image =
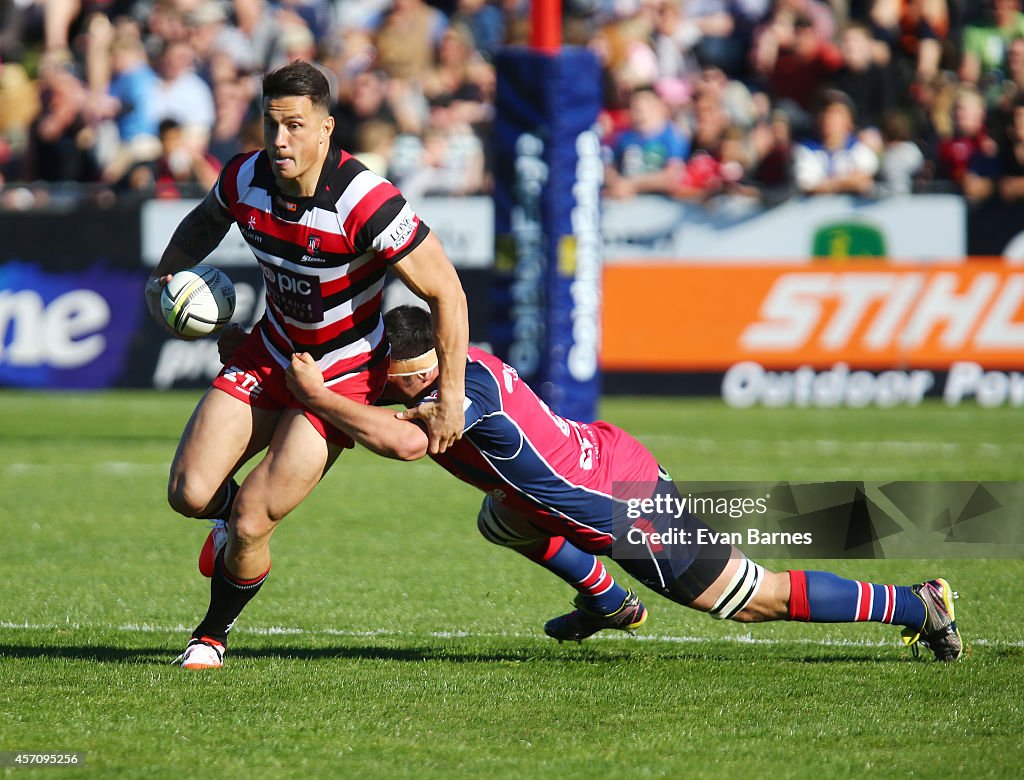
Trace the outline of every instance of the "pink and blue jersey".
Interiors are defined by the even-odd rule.
[[[572,538],[592,549],[604,549],[614,541],[614,521],[623,504],[613,496],[613,483],[656,483],[659,478],[659,465],[643,445],[626,432],[606,422],[582,423],[562,418],[551,411],[512,368],[488,353],[471,347],[466,368],[465,428],[463,437],[435,460],[453,475],[489,494],[494,501],[533,515],[537,525],[563,535],[570,525]]]

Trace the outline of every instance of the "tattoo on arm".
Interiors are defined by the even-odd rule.
[[[226,234],[232,223],[232,219],[225,213],[217,201],[215,195],[212,191],[180,222],[169,243],[198,262],[202,260],[216,248]]]

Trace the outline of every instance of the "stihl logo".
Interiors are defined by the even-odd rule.
[[[947,271],[786,273],[778,277],[759,309],[760,320],[747,326],[740,336],[740,346],[749,351],[794,352],[811,346],[828,351],[853,347],[880,352],[893,349],[912,350],[930,345],[942,350],[956,350],[968,347],[982,351],[1024,350],[1024,273],[1012,274],[981,272],[971,275]]]

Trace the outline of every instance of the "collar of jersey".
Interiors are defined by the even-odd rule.
[[[270,166],[269,157],[265,151],[261,153],[261,165],[257,165],[257,178],[255,184],[267,190],[270,198],[273,215],[287,221],[297,222],[310,208],[317,207],[330,211],[335,211],[337,194],[327,189],[333,173],[339,168],[340,150],[331,144],[317,183],[314,196],[296,197],[285,194],[279,188]],[[277,199],[295,205],[294,211],[280,207]]]

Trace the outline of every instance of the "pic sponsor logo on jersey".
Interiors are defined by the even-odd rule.
[[[318,277],[260,263],[268,292],[271,298],[282,314],[299,322],[312,323],[322,321],[324,312]]]

